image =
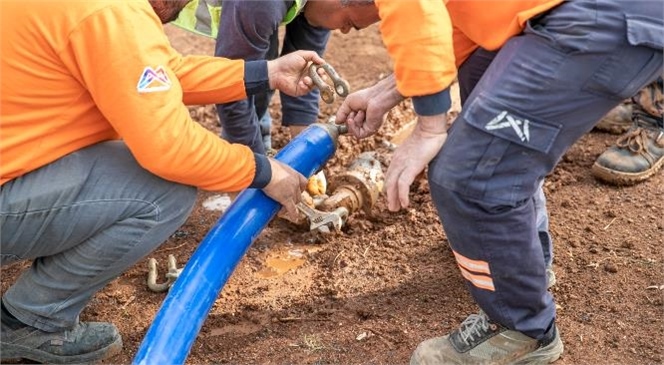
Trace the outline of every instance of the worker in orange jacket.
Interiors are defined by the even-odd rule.
[[[33,261],[31,266],[4,294],[1,302],[0,355],[2,359],[20,358],[49,363],[88,363],[112,355],[122,348],[121,336],[111,323],[83,323],[77,318],[93,294],[164,242],[188,218],[196,198],[196,188],[214,191],[238,191],[248,187],[258,188],[283,205],[290,216],[297,216],[296,205],[307,179],[288,166],[250,150],[247,146],[230,144],[192,120],[185,104],[205,104],[236,101],[274,88],[296,97],[311,92],[311,78],[301,76],[308,62],[325,63],[314,51],[298,51],[272,61],[248,61],[199,56],[182,57],[170,46],[161,24],[174,19],[188,0],[105,0],[29,2],[10,0],[0,2],[0,75],[0,132],[0,220],[2,265],[25,259]]]
[[[421,342],[411,357],[411,365],[419,364],[548,363],[558,359],[564,348],[555,321],[555,303],[547,288],[546,264],[539,235],[536,201],[544,177],[550,173],[567,149],[614,107],[663,74],[664,23],[661,0],[602,0],[524,0],[482,1],[376,0],[383,40],[394,63],[394,74],[373,86],[349,95],[337,113],[337,123],[347,123],[353,136],[362,138],[377,132],[386,112],[406,97],[411,97],[419,120],[412,134],[395,150],[387,172],[385,186],[388,208],[395,211],[409,206],[409,189],[416,176],[427,167],[431,193],[459,268],[471,294],[482,311],[471,315],[457,329],[448,335]],[[458,76],[463,102],[462,111],[449,130],[445,114],[450,105],[449,86]]]

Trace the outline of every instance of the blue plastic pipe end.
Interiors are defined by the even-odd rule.
[[[251,245],[282,206],[257,189],[247,189],[240,194],[207,235],[196,250],[171,288],[139,348],[132,364],[140,365],[158,365],[183,364],[214,302],[233,271]],[[343,127],[321,124],[313,124],[298,135],[274,157],[292,167],[306,177],[310,177],[324,165],[335,153],[339,132],[343,133]]]

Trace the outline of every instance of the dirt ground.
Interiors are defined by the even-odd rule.
[[[406,364],[419,341],[451,332],[469,314],[478,311],[467,292],[430,198],[427,180],[423,175],[411,188],[412,208],[398,213],[389,213],[381,196],[371,215],[357,213],[351,216],[342,232],[319,236],[280,219],[273,220],[252,245],[216,301],[186,361],[193,364]],[[596,157],[617,137],[593,131],[572,147],[545,183],[555,250],[554,268],[559,282],[552,289],[558,308],[558,323],[565,345],[565,353],[556,364],[661,364],[664,360],[664,198],[664,173],[633,187],[613,187],[595,181],[589,170]],[[166,294],[150,292],[146,286],[147,258],[98,293],[82,315],[81,320],[112,321],[122,330],[125,352],[107,363],[130,363]],[[377,26],[346,35],[334,32],[325,57],[356,90],[370,85],[390,72],[391,64],[381,43]],[[337,153],[324,168],[328,178],[344,169],[362,151],[377,150],[382,162],[390,161],[387,145],[414,116],[407,101],[390,113],[387,124],[373,137],[359,142],[343,135]],[[187,260],[222,213],[204,208],[202,203],[217,194],[201,192],[199,202],[188,222],[151,256],[158,260],[163,271],[168,254],[174,254],[181,265]],[[212,54],[213,42],[166,27],[175,47],[185,53]],[[191,107],[192,116],[212,130],[220,130],[213,107]],[[270,110],[275,120],[273,143],[279,148],[287,142],[285,129],[280,127],[279,97],[274,98]],[[26,263],[2,270],[2,291],[6,289]],[[326,121],[336,110],[338,102],[331,106],[321,103],[320,121]]]

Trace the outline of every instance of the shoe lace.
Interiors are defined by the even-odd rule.
[[[459,336],[467,345],[471,345],[471,342],[476,338],[482,338],[490,329],[495,331],[496,325],[490,323],[485,313],[481,311],[479,314],[472,314],[467,317],[461,324],[459,330]]]
[[[630,130],[617,139],[616,144],[619,148],[625,148],[629,149],[632,153],[638,154],[644,151],[644,147],[646,143],[648,136],[648,131],[640,127],[638,127]]]
[[[657,131],[650,128],[645,128],[638,126],[635,128],[631,129],[616,140],[616,145],[620,148],[625,148],[636,154],[639,154],[645,151],[645,147],[647,144],[647,140],[652,139],[659,141],[664,135],[664,131]],[[658,133],[657,135],[651,136],[649,135],[651,134]]]

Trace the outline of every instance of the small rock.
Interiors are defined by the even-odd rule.
[[[617,267],[612,263],[606,263],[604,266],[605,271],[612,273],[617,273]]]
[[[226,194],[221,195],[214,195],[206,199],[202,204],[205,209],[211,211],[219,211],[223,212],[232,204],[231,198]]]

